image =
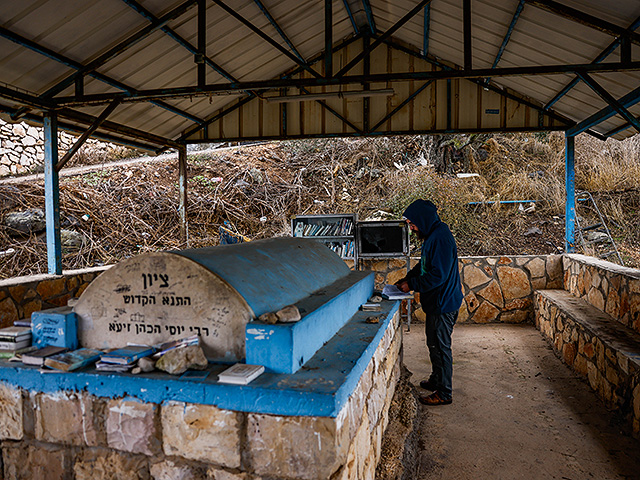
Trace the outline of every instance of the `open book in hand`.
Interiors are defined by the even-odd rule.
[[[402,291],[395,285],[388,284],[384,286],[382,293],[382,297],[391,300],[398,300],[414,298],[412,293],[406,293]]]

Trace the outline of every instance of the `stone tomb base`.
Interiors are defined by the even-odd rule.
[[[382,436],[388,422],[388,411],[400,373],[401,330],[399,325],[398,302],[385,302],[379,325],[364,323],[369,312],[358,313],[296,374],[265,373],[247,386],[217,384],[217,374],[225,367],[210,364],[208,377],[200,382],[155,372],[138,376],[109,374],[88,369],[75,373],[42,373],[36,368],[2,362],[0,366],[0,430],[4,478],[19,479],[211,479],[221,480],[286,479],[373,479],[380,456]]]

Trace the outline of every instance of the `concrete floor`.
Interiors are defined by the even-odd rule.
[[[616,418],[603,405],[587,385],[554,355],[551,349],[534,327],[517,325],[461,325],[455,327],[453,337],[454,371],[454,400],[452,405],[420,408],[420,465],[415,478],[422,480],[433,479],[622,479],[640,479],[640,442],[622,433]],[[414,324],[409,334],[404,327],[404,362],[413,375],[410,380],[416,385],[430,373],[430,366],[424,340],[424,326]]]

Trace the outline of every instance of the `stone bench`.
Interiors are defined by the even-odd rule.
[[[567,365],[584,377],[609,408],[614,409],[630,420],[634,436],[640,436],[640,334],[621,323],[615,318],[592,305],[584,298],[579,298],[564,290],[541,290],[534,293],[535,325],[552,344],[555,351]]]

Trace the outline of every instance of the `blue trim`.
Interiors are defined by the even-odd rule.
[[[423,48],[422,55],[426,58],[428,54],[429,46],[430,21],[430,3],[424,6],[423,34]]]
[[[370,31],[374,35],[377,31],[371,7],[369,0],[362,0],[363,7],[365,11]]]
[[[577,76],[549,101],[543,108],[543,110],[547,110],[553,106],[558,101],[579,83],[579,79]],[[596,58],[592,63],[600,63],[617,49],[621,41],[621,37],[618,37],[606,48]],[[638,17],[627,30],[634,31],[640,27],[640,17]]]
[[[227,367],[223,365],[208,365],[210,373],[205,380],[195,381],[169,375],[161,372],[143,373],[138,375],[98,372],[93,368],[67,373],[43,373],[37,368],[0,360],[0,381],[31,391],[54,393],[62,390],[73,391],[83,391],[100,397],[115,398],[131,397],[142,401],[160,404],[167,401],[176,401],[217,406],[222,409],[267,414],[294,416],[317,416],[336,417],[356,388],[363,373],[373,356],[399,307],[399,302],[383,301],[380,324],[368,324],[364,321],[372,312],[358,312],[298,373],[288,375],[265,373],[246,386],[217,384],[217,374]]]
[[[44,161],[45,205],[47,249],[48,273],[58,275],[62,273],[60,226],[59,187],[58,172],[56,168],[58,161],[57,114],[52,111],[46,111],[44,115],[44,149],[45,157]]]
[[[349,6],[348,1],[349,0],[343,0],[343,4],[346,10],[351,23],[354,30],[354,32],[357,36],[359,34],[359,30],[354,18],[353,14]]]
[[[600,123],[614,116],[617,112],[615,108],[611,106],[607,106],[601,110],[566,131],[566,136],[575,136]],[[623,108],[628,108],[640,102],[640,87],[638,87],[617,101]]]
[[[493,63],[492,68],[496,68],[504,52],[512,34],[521,13],[524,7],[524,0],[520,0],[512,19],[505,36]]]
[[[566,193],[565,212],[565,251],[572,254],[575,250],[575,216],[576,218],[575,208],[575,137],[567,135],[565,139],[565,189]]]

